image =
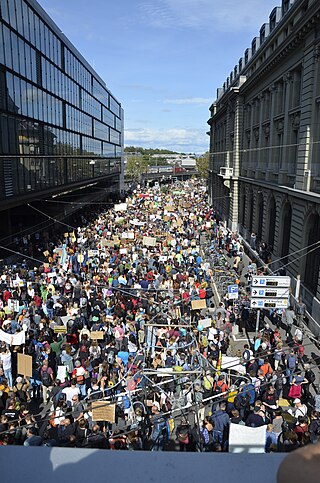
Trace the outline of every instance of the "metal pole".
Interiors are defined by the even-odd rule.
[[[300,294],[300,290],[301,278],[299,274],[298,274],[296,278],[297,278],[297,281],[295,291],[295,299],[298,300]]]
[[[256,341],[257,337],[259,329],[259,325],[260,313],[260,309],[258,309],[257,312],[256,324],[255,331],[255,339]]]

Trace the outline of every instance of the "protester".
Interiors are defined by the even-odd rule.
[[[39,234],[46,262],[30,267],[26,262],[20,266],[4,268],[1,280],[1,353],[0,384],[2,409],[0,439],[8,444],[40,445],[46,441],[64,447],[109,448],[113,450],[135,449],[164,450],[176,439],[177,449],[184,451],[228,451],[230,424],[241,424],[252,427],[268,426],[267,451],[275,451],[275,435],[281,435],[279,396],[293,386],[308,386],[314,382],[298,373],[298,345],[289,351],[281,339],[281,334],[266,326],[254,341],[248,341],[238,355],[232,353],[232,333],[237,325],[247,330],[253,322],[245,287],[239,286],[240,300],[236,303],[224,296],[218,305],[214,303],[212,281],[215,267],[211,261],[229,271],[234,285],[244,270],[242,238],[231,232],[208,205],[206,192],[200,181],[190,180],[179,188],[178,196],[170,189],[137,191],[126,200],[83,220],[76,230],[56,234],[53,242],[46,234]],[[289,448],[307,441],[300,434],[305,427],[297,418],[309,412],[305,402],[292,395],[297,429],[287,438]],[[12,436],[32,422],[26,413],[32,407],[39,421],[45,412],[48,421],[47,436],[41,438],[33,427],[27,429],[25,442]],[[23,352],[32,358],[32,377],[19,373],[18,354]],[[222,362],[230,353],[236,360],[232,374],[224,372]],[[247,284],[259,270],[253,260],[247,270]],[[310,425],[314,442],[317,429],[315,422]],[[256,234],[252,233],[252,248],[256,249]],[[308,392],[299,390],[299,398]]]

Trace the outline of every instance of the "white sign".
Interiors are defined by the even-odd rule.
[[[9,299],[8,302],[8,307],[11,313],[12,312],[19,312],[19,300],[11,299]]]
[[[121,204],[116,204],[114,205],[114,209],[116,212],[121,211],[126,211],[127,209],[127,203],[119,203]]]
[[[259,427],[253,428],[238,424],[230,423],[229,444],[229,453],[265,453],[266,431],[267,426],[266,425]]]
[[[267,308],[284,309],[288,307],[289,303],[287,298],[283,299],[277,298],[266,298],[262,299],[254,298],[250,300],[250,308],[256,308],[258,309],[263,308]]]
[[[238,291],[238,285],[234,284],[236,285],[229,285],[228,288],[228,298],[231,299],[238,299],[239,294]]]
[[[253,287],[251,290],[251,297],[255,297],[262,298],[260,297],[278,298],[282,298],[289,297],[290,289],[288,288],[277,288],[279,287],[271,288],[273,287],[267,288]]]
[[[257,287],[290,287],[290,283],[291,281],[290,277],[282,276],[254,276],[252,282],[252,286]]]
[[[243,375],[246,373],[246,369],[244,365],[241,364],[241,361],[239,357],[234,357],[222,355],[221,369],[225,370],[228,369],[238,372]]]

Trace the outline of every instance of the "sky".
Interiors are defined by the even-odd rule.
[[[102,78],[113,95],[121,102],[125,116],[125,146],[133,145],[148,148],[164,148],[179,152],[201,154],[209,149],[208,122],[210,115],[209,108],[216,98],[216,89],[221,86],[251,43],[253,37],[258,36],[262,24],[268,21],[269,15],[274,7],[280,5],[281,0],[84,0],[38,0],[40,4],[74,45]]]

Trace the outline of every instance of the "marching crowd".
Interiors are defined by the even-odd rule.
[[[47,236],[43,263],[32,268],[27,264],[6,267],[1,275],[0,298],[0,445],[51,446],[98,448],[124,450],[228,451],[230,424],[266,428],[265,451],[290,451],[298,447],[317,442],[320,436],[320,408],[317,393],[315,368],[305,355],[302,330],[293,332],[294,312],[289,325],[290,309],[286,312],[287,340],[282,339],[280,329],[265,325],[254,342],[245,344],[241,350],[236,350],[232,336],[236,325],[242,331],[247,330],[251,317],[246,286],[257,271],[255,263],[245,267],[241,237],[227,229],[207,202],[207,193],[199,180],[192,180],[169,189],[148,189],[132,193],[126,201],[85,220],[77,229],[56,235],[53,243]],[[228,253],[241,296],[237,303],[225,297],[219,304],[215,304],[212,286],[213,268],[206,253],[213,250]],[[224,361],[231,359],[235,361],[224,370]]]

